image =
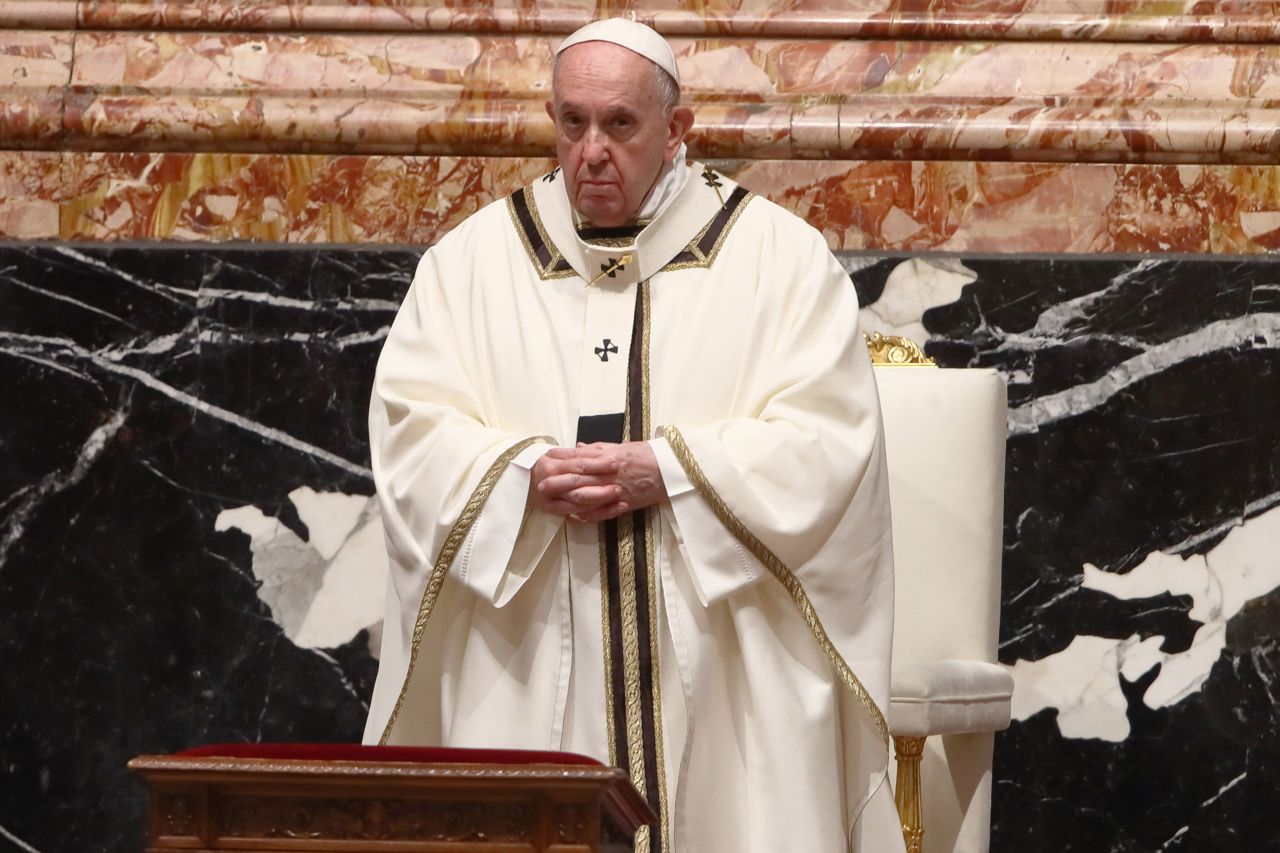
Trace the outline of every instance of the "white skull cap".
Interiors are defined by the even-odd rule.
[[[680,84],[680,77],[674,53],[666,40],[652,28],[639,22],[623,18],[611,18],[593,22],[581,27],[563,40],[555,51],[557,56],[569,47],[585,42],[600,41],[616,44],[642,56],[669,73],[676,82]]]

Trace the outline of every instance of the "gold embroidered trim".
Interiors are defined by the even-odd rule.
[[[645,606],[650,626],[649,647],[653,685],[654,763],[660,821],[657,836],[647,827],[638,829],[633,842],[636,853],[659,853],[670,850],[661,695],[661,678],[658,658],[660,639],[658,623],[655,580],[656,574],[653,513],[643,512],[646,534],[645,554],[649,568],[645,602],[639,602],[636,586],[636,563],[634,513],[627,513],[617,519],[619,611],[621,621],[623,710],[630,781],[648,799],[647,767],[643,729],[645,697],[641,688],[640,642],[638,626],[639,608]],[[640,417],[641,435],[650,435],[649,386],[650,319],[651,314],[649,281],[640,283],[637,295],[642,313],[640,345],[641,412],[633,412],[630,393],[623,411],[623,439],[631,435],[632,417]],[[602,534],[600,539],[601,593],[601,611],[606,687],[605,708],[610,717],[607,728],[611,761],[617,765],[619,748],[613,722],[613,662],[611,649],[610,590],[605,576],[609,562]]]
[[[598,248],[630,248],[634,246],[634,237],[620,237],[618,238],[597,238],[589,240],[583,239],[583,242]]]
[[[661,850],[669,850],[668,807],[666,784],[661,684],[661,673],[659,660],[661,631],[658,619],[656,578],[658,571],[655,542],[655,512],[648,510],[645,514],[646,536],[646,558],[649,569],[648,578],[648,591],[650,638],[650,658],[652,662],[656,777],[659,783],[660,827]]]
[[[831,663],[837,674],[871,716],[882,737],[887,751],[890,739],[889,730],[883,714],[830,639],[803,587],[792,571],[760,540],[748,529],[726,504],[708,480],[676,427],[664,426],[659,431],[666,439],[690,480],[724,526],[767,567],[788,592],[811,631],[821,650]]]
[[[647,440],[651,435],[651,423],[649,362],[651,333],[651,295],[650,280],[645,280],[639,284],[640,291],[639,295],[642,307],[642,321],[643,325],[641,341],[641,393],[642,403],[641,422],[642,434]]]
[[[507,207],[510,218],[530,261],[542,280],[551,280],[573,277],[578,274],[572,268],[556,271],[557,263],[563,259],[563,255],[549,236],[542,221],[533,193],[524,188],[507,197]],[[755,194],[748,191],[721,230],[709,252],[704,252],[697,247],[716,220],[714,215],[679,254],[690,253],[696,260],[665,264],[659,272],[706,268],[713,264],[728,235]],[[549,262],[544,266],[539,260],[526,231],[515,208],[514,198],[517,193],[522,195],[535,228],[549,255]],[[609,246],[614,241],[607,239],[591,241],[593,245]],[[723,198],[716,187],[717,194],[723,208]],[[619,246],[628,245],[631,241],[619,241]],[[643,225],[647,220],[638,220]]]
[[[500,477],[513,458],[529,446],[540,440],[554,443],[554,439],[546,437],[531,437],[518,442],[500,455],[484,473],[458,518],[448,532],[424,590],[414,628],[409,661],[404,680],[394,708],[379,740],[379,745],[385,745],[403,707],[417,659],[421,640],[428,620],[436,603],[449,567]]]
[[[573,277],[578,274],[571,268],[561,271],[555,271],[556,263],[563,258],[557,246],[549,237],[540,216],[533,193],[525,188],[513,193],[507,197],[507,208],[514,227],[521,240],[530,261],[542,280],[546,280]],[[545,268],[539,260],[516,210],[514,200],[515,194],[522,194],[537,232],[549,254],[549,260]]]
[[[632,782],[643,797],[648,797],[646,781],[640,678],[638,620],[638,609],[635,584],[634,532],[631,513],[625,513],[617,519],[620,604],[622,627],[624,691],[628,754]]]
[[[613,723],[613,710],[614,706],[612,646],[611,642],[612,632],[611,619],[609,610],[610,596],[607,578],[607,568],[608,562],[605,539],[598,525],[599,562],[601,583],[600,588],[601,614],[604,664],[604,676],[606,727],[609,749],[610,763],[617,767],[619,763],[616,736]]]
[[[710,220],[687,245],[685,250],[694,255],[697,260],[677,263],[668,263],[659,272],[663,272],[710,267],[714,262],[728,235],[755,194],[748,192],[733,212],[708,253],[704,253],[697,247],[701,240],[714,223],[715,217]]]
[[[659,571],[656,553],[656,512],[650,508],[644,512],[646,564],[648,568],[648,599],[650,648],[653,694],[655,773],[659,787],[659,850],[666,851],[671,849],[668,822],[668,803],[666,783],[664,745],[665,741],[664,720],[662,709],[660,651],[661,628],[659,623],[656,579]],[[641,357],[641,434],[647,438],[652,435],[651,414],[650,353],[652,321],[651,314],[651,288],[649,279],[638,285],[642,316]]]

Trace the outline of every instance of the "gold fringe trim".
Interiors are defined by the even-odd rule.
[[[500,455],[485,472],[445,539],[423,593],[413,633],[409,662],[403,684],[391,715],[379,740],[379,745],[385,745],[404,705],[415,666],[423,633],[437,601],[450,565],[486,503],[497,482],[513,458],[529,446],[540,440],[554,443],[554,439],[546,437],[530,437],[519,442]]]
[[[872,718],[888,750],[890,739],[889,729],[883,714],[830,639],[803,587],[792,571],[760,540],[749,530],[727,505],[707,479],[700,466],[692,455],[679,430],[672,426],[664,426],[658,431],[666,440],[691,481],[724,526],[765,565],[791,596],[821,649],[844,684],[855,696]]]

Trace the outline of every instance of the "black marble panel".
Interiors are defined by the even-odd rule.
[[[404,251],[39,247],[0,247],[0,578],[0,664],[6,697],[0,708],[0,834],[39,850],[138,850],[141,845],[141,787],[123,767],[129,757],[225,740],[358,741],[376,668],[363,635],[338,650],[301,650],[286,638],[258,596],[247,535],[214,529],[220,511],[251,504],[298,527],[286,493],[303,484],[320,491],[372,494],[364,423],[372,371],[381,341],[408,283],[416,254]]]
[[[372,492],[364,423],[373,362],[417,260],[414,250],[366,248],[97,246],[0,245],[0,665],[5,687],[0,722],[0,849],[136,851],[141,841],[141,789],[124,767],[127,758],[221,740],[339,741],[359,739],[375,668],[365,631],[335,648],[303,649],[290,640],[261,597],[248,535],[238,529],[216,530],[220,512],[254,506],[306,540],[310,533],[289,494],[299,487],[363,496]],[[1154,638],[1169,656],[1191,649],[1199,628],[1191,595],[1167,591],[1124,599],[1082,585],[1084,563],[1123,577],[1154,553],[1210,555],[1240,523],[1257,522],[1280,501],[1280,263],[1273,259],[950,258],[974,274],[957,301],[926,311],[927,350],[945,366],[995,365],[1011,380],[1002,661],[1042,661],[1065,651],[1077,637]],[[1280,589],[1255,595],[1225,622],[1225,643],[1201,688],[1156,709],[1144,701],[1158,668],[1121,682],[1130,734],[1121,741],[1062,736],[1056,707],[1016,723],[997,740],[993,851],[1280,851],[1280,680]],[[852,276],[865,303],[893,297],[885,283],[902,258],[857,258]],[[1275,573],[1279,547],[1255,556],[1258,571]]]
[[[994,365],[1011,379],[1001,660],[1039,660],[1066,648],[1076,637],[1161,637],[1161,652],[1185,652],[1202,623],[1191,617],[1192,596],[1167,594],[1122,599],[1080,586],[1085,562],[1123,576],[1155,552],[1218,561],[1225,589],[1242,561],[1271,584],[1225,622],[1226,642],[1202,687],[1177,702],[1153,709],[1143,698],[1161,668],[1122,682],[1130,733],[1122,743],[1060,736],[1053,708],[1016,724],[997,741],[993,851],[1235,851],[1280,849],[1280,754],[1276,750],[1280,719],[1280,541],[1241,553],[1214,553],[1228,534],[1280,504],[1276,457],[1280,441],[1280,263],[1275,259],[965,259],[977,277],[957,302],[924,313],[930,352],[947,366]]]

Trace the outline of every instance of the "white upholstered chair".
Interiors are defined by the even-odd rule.
[[[897,760],[897,799],[909,853],[985,853],[989,849],[992,757],[995,732],[1009,726],[1013,678],[996,663],[999,616],[1007,394],[1003,376],[991,369],[937,369],[908,339],[875,337],[869,339],[884,416],[893,521],[896,599],[889,723]]]

